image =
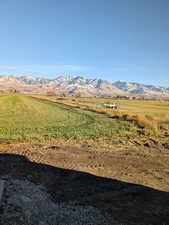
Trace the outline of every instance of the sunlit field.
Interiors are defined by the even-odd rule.
[[[125,121],[120,121],[116,119],[112,120],[102,115],[99,115],[95,113],[75,109],[71,107],[58,104],[51,102],[33,98],[29,96],[19,95],[5,95],[0,97],[0,141],[26,141],[49,140],[58,138],[62,137],[68,139],[72,138],[75,139],[87,138],[88,139],[95,139],[103,136],[111,138],[113,134],[119,133],[121,131],[130,129],[131,126],[129,122]]]
[[[168,119],[169,121],[169,101],[152,101],[134,100],[116,100],[112,99],[96,98],[82,98],[81,97],[80,102],[85,103],[93,104],[112,103],[116,103],[119,108],[119,110],[126,112],[137,114],[144,114],[152,116],[157,119],[164,120]]]
[[[115,132],[111,138],[109,138],[111,144],[119,143],[123,145],[134,144],[135,145],[156,146],[158,145],[169,148],[169,102],[165,101],[158,101],[124,100],[118,100],[102,98],[92,98],[70,97],[44,96],[39,97],[45,99],[61,105],[68,106],[75,109],[79,109],[89,113],[89,112],[96,113],[98,115],[107,117],[111,121],[118,121],[119,125],[123,122],[128,122],[127,127],[129,128],[125,129],[119,130],[119,132]],[[115,110],[108,108],[104,107],[103,103],[116,103],[119,109]]]

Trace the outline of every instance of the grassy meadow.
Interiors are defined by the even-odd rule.
[[[164,120],[169,120],[169,102],[167,101],[154,101],[136,100],[118,100],[99,98],[81,98],[80,101],[82,103],[94,104],[94,105],[98,104],[109,103],[116,103],[121,111],[138,115],[138,114],[142,114],[151,116],[155,119]]]
[[[65,106],[69,106],[73,108],[80,109],[89,112],[93,112],[102,115],[106,116],[109,120],[114,120],[120,123],[124,122],[128,122],[128,129],[124,129],[120,130],[114,134],[109,142],[112,144],[133,145],[141,145],[151,147],[161,146],[165,148],[169,148],[169,102],[165,101],[153,101],[131,100],[118,100],[102,98],[84,98],[76,97],[78,98],[68,97],[62,97],[62,98],[54,96],[41,96],[41,98],[47,99],[56,103],[64,104]],[[118,106],[118,110],[113,110],[109,108],[105,108],[102,104],[104,103],[116,103]]]
[[[169,142],[169,102],[149,101],[114,100],[110,99],[94,98],[63,98],[39,96],[29,96],[17,94],[0,95],[0,143],[21,142],[29,141],[31,142],[56,140],[61,139],[71,141],[88,141],[92,140],[96,144],[102,140],[108,144],[133,145],[156,146],[157,144],[168,148]],[[99,105],[103,103],[115,103],[119,106],[119,110],[108,109]]]
[[[57,104],[52,102],[34,98],[30,96],[18,95],[13,94],[9,95],[4,95],[0,97],[0,142],[23,141],[39,141],[55,139],[59,138],[72,139],[96,139],[104,136],[110,138],[115,134],[134,128],[126,121],[112,120],[105,116],[94,113],[72,108],[73,107]]]

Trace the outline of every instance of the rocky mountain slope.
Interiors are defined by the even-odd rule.
[[[169,97],[169,87],[156,86],[152,85],[146,85],[137,83],[122,81],[118,81],[113,83],[100,79],[91,79],[79,76],[61,76],[55,79],[51,79],[41,78],[30,76],[14,76],[0,75],[0,90],[4,91],[8,91],[15,90],[18,92],[27,93],[47,93],[51,92],[60,93],[64,93],[73,95],[92,96],[106,96],[129,95],[157,97]]]

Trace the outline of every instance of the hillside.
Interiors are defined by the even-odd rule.
[[[91,79],[79,76],[61,76],[55,79],[51,79],[41,78],[30,76],[12,76],[0,75],[0,91],[15,91],[23,93],[38,93],[45,94],[50,92],[59,93],[63,93],[71,95],[92,96],[98,96],[111,97],[119,95],[122,96],[134,96],[155,97],[159,98],[164,97],[169,98],[169,87],[156,86],[152,85],[146,85],[137,83],[122,81],[117,81],[113,83],[100,79]]]

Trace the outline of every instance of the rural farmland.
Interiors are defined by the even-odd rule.
[[[110,99],[48,96],[15,94],[1,94],[0,99],[0,165],[1,187],[5,181],[10,195],[17,193],[20,197],[20,188],[29,194],[36,189],[36,194],[29,196],[30,202],[34,203],[34,197],[44,195],[44,203],[37,207],[47,213],[53,203],[49,202],[47,208],[43,209],[46,205],[45,199],[49,197],[34,184],[41,184],[50,195],[52,199],[56,204],[54,207],[62,212],[77,212],[81,209],[80,205],[91,206],[90,211],[92,215],[101,216],[100,210],[106,214],[107,225],[116,223],[109,221],[109,216],[121,224],[128,225],[149,225],[159,225],[161,221],[168,222],[168,196],[169,162],[168,145],[169,141],[168,128],[168,102],[129,101],[125,100],[117,101]],[[14,201],[13,205],[23,203],[18,206],[22,209],[20,213],[14,211],[15,221],[19,221],[24,214],[23,207],[29,210],[23,201],[19,203]],[[116,110],[103,107],[104,103],[110,104],[115,102],[120,108]],[[9,207],[7,207],[5,216],[0,217],[4,225],[9,220],[7,216]],[[50,214],[49,218],[55,218],[56,224],[61,215]],[[68,214],[63,221],[73,219],[75,215]],[[32,213],[33,219],[39,221],[40,217]],[[58,209],[57,201],[64,203],[58,207],[64,207]],[[88,217],[84,214],[84,225]],[[105,221],[105,217],[100,217],[101,221]],[[11,186],[15,191],[11,193]],[[43,219],[47,220],[44,213]],[[156,214],[151,213],[156,210]],[[94,219],[94,224],[98,223]]]
[[[46,101],[29,96],[19,95],[5,95],[0,97],[0,105],[1,109],[0,114],[0,125],[1,123],[0,132],[0,142],[10,141],[39,141],[55,139],[60,137],[68,139],[70,138],[77,139],[85,138],[86,139],[96,139],[103,136],[111,138],[113,134],[130,129],[130,123],[125,121],[112,120],[102,115],[99,115],[95,113],[75,109],[71,107],[58,104],[48,101]]]
[[[169,225],[169,0],[37,0],[5,0],[0,2],[0,23],[1,27],[0,46],[0,225]]]

